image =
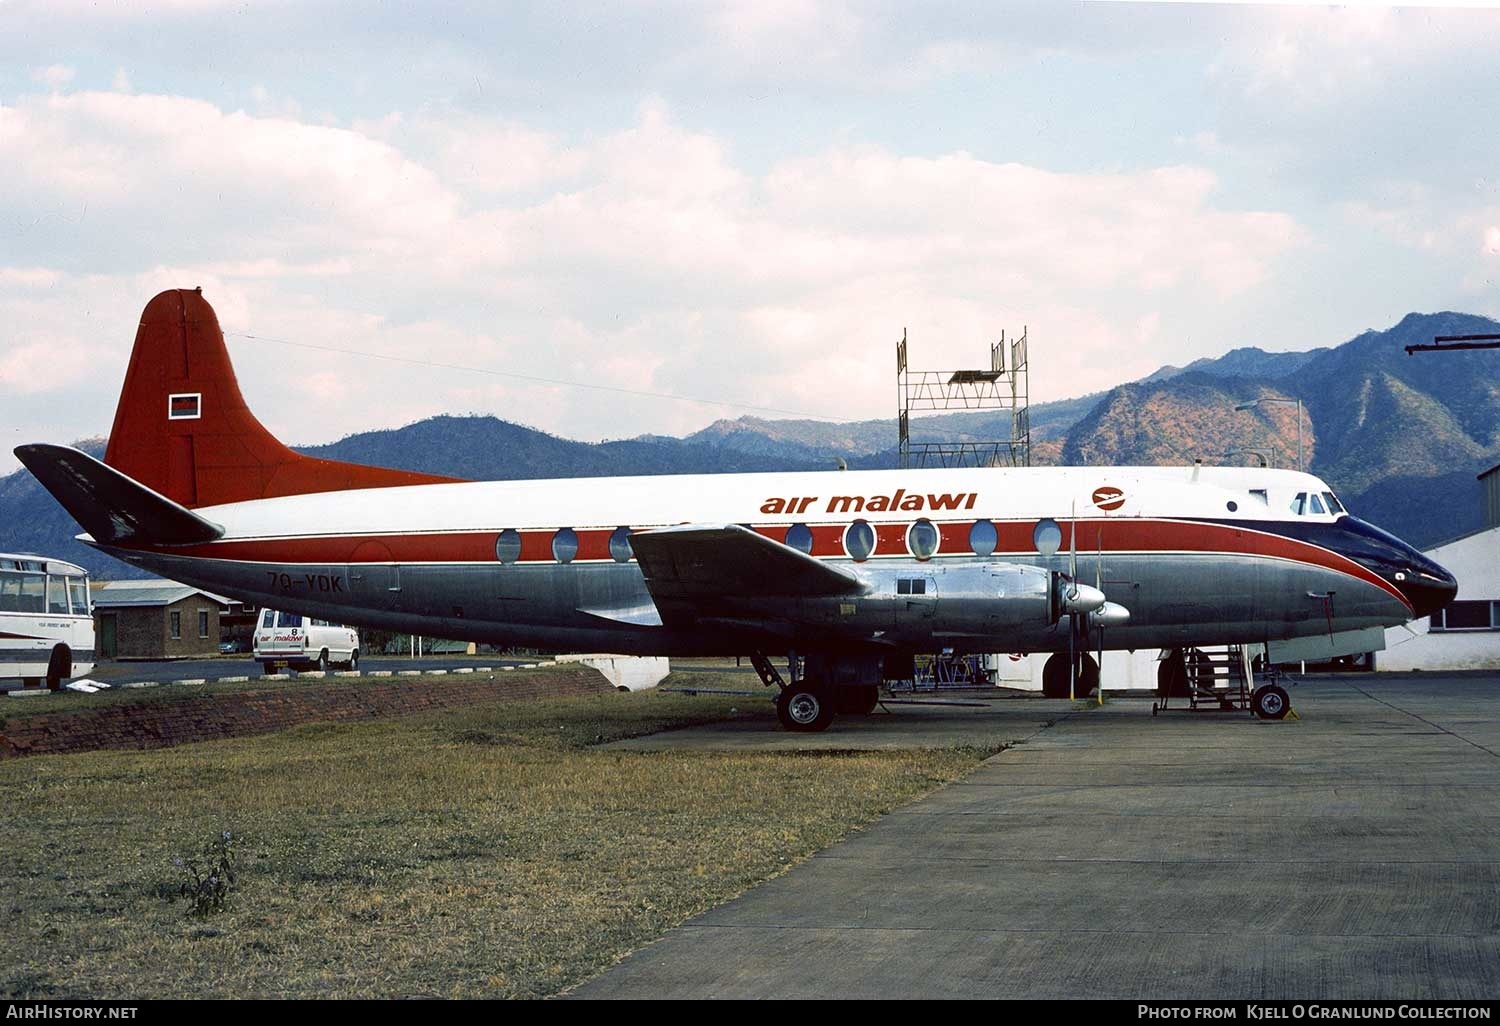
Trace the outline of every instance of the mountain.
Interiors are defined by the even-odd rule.
[[[742,472],[829,469],[832,460],[794,451],[764,453],[660,436],[592,444],[572,441],[489,416],[437,416],[400,429],[357,434],[328,445],[297,447],[304,454],[356,463],[420,471],[475,480],[505,480],[534,478]]]
[[[1142,380],[1142,383],[1150,383],[1189,373],[1201,373],[1221,377],[1244,377],[1268,380],[1288,377],[1330,349],[1324,348],[1301,352],[1267,352],[1256,347],[1242,347],[1230,351],[1221,357],[1199,359],[1182,368],[1167,365]]]
[[[1485,317],[1448,312],[1409,315],[1385,331],[1367,331],[1336,346],[1295,353],[1270,353],[1248,346],[1180,368],[1170,367],[1103,393],[1030,407],[1034,464],[1178,464],[1237,460],[1224,454],[1252,447],[1273,447],[1276,466],[1296,466],[1298,409],[1291,403],[1265,403],[1238,413],[1232,407],[1262,397],[1303,400],[1302,443],[1308,468],[1330,482],[1353,511],[1421,546],[1451,538],[1479,527],[1481,515],[1477,473],[1500,462],[1500,352],[1405,353],[1403,347],[1440,335],[1499,332],[1500,324]],[[439,416],[396,430],[369,432],[298,450],[316,456],[480,480],[615,475],[824,470],[841,457],[855,470],[896,466],[895,418],[842,423],[745,417],[719,421],[684,438],[649,436],[595,444],[576,442],[487,416]],[[41,552],[73,561],[108,577],[140,576],[139,572],[72,540],[79,529],[24,469],[0,480],[0,550]],[[1009,437],[1009,412],[963,412],[913,417],[912,434],[916,441],[976,441]],[[78,444],[98,456],[105,442],[95,439]]]
[[[1264,403],[1252,410],[1235,413],[1233,406],[1256,398],[1287,397],[1304,401],[1303,444],[1307,468],[1333,485],[1350,509],[1418,545],[1429,545],[1476,529],[1482,524],[1477,473],[1500,462],[1500,352],[1468,351],[1406,355],[1405,345],[1430,342],[1435,335],[1495,333],[1500,323],[1474,315],[1448,312],[1408,315],[1389,330],[1364,332],[1340,345],[1303,354],[1269,354],[1246,349],[1172,373],[1161,372],[1106,393],[1090,413],[1072,426],[1063,444],[1062,463],[1161,463],[1220,460],[1230,450],[1256,446],[1274,446],[1277,466],[1295,466],[1298,448],[1297,409],[1294,404]]]

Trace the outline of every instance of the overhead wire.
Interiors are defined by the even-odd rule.
[[[452,364],[416,358],[390,355],[225,330],[226,336],[279,344],[312,350],[387,361],[450,371],[507,378],[542,384],[589,389],[639,397],[700,404],[761,413],[770,413],[821,421],[832,421],[836,419],[827,415],[787,409],[619,386],[569,380],[495,369]]]

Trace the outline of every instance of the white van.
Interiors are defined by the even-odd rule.
[[[327,670],[331,664],[341,664],[350,669],[357,669],[359,654],[359,635],[353,628],[292,613],[263,609],[254,636],[253,657],[262,664],[266,673],[272,673],[280,663],[307,669]]]

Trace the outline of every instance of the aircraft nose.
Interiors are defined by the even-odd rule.
[[[1397,572],[1395,583],[1411,603],[1417,618],[1429,615],[1447,606],[1454,598],[1458,589],[1458,582],[1452,573],[1435,562],[1417,554],[1419,558],[1409,569]]]
[[[1341,532],[1341,550],[1397,588],[1413,608],[1413,619],[1427,616],[1447,605],[1456,595],[1458,584],[1451,572],[1392,534],[1352,516],[1347,516],[1338,521]]]

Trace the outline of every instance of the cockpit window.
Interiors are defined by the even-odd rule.
[[[1301,516],[1305,515],[1307,506],[1307,493],[1303,492],[1299,492],[1293,499],[1290,508],[1294,515]]]
[[[1313,493],[1310,497],[1311,510],[1313,514],[1324,515],[1326,511],[1320,497],[1317,493]]]
[[[1250,489],[1250,495],[1259,501],[1264,505],[1269,505],[1268,493],[1266,489]]]
[[[1327,503],[1329,512],[1335,514],[1343,513],[1345,510],[1332,491],[1324,492],[1323,495]]]

